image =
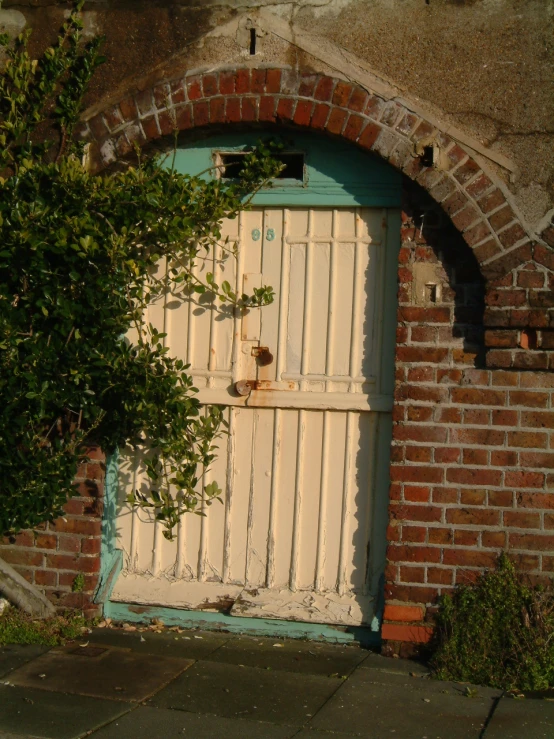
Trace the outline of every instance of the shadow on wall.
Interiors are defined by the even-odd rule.
[[[434,340],[437,346],[453,348],[453,364],[464,364],[478,368],[485,368],[484,324],[483,319],[485,304],[485,281],[480,272],[479,265],[472,251],[445,213],[422,188],[405,178],[403,184],[403,205],[402,246],[410,249],[411,253],[407,268],[413,272],[413,265],[424,262],[437,265],[441,283],[438,290],[428,292],[425,307],[441,306],[452,309],[451,324],[440,327]],[[400,284],[399,305],[411,305],[415,303],[414,286]],[[434,343],[430,340],[422,343]]]
[[[405,368],[406,372],[399,375],[406,381],[411,370],[420,382],[435,386],[441,382],[443,371],[447,382],[457,381],[460,366],[480,368],[485,366],[484,328],[483,324],[485,283],[473,253],[444,212],[423,189],[404,177],[402,199],[401,250],[398,268],[398,319],[400,328],[407,327],[407,332],[399,332],[398,344],[414,350],[414,354],[398,355],[395,369]],[[374,565],[384,557],[378,549],[383,533],[379,531],[379,500],[375,499],[369,541],[366,535],[367,525],[360,514],[367,506],[362,485],[356,499],[357,527],[353,535],[355,572],[352,577],[357,580],[361,578],[367,588],[370,583],[377,594],[376,613],[381,617],[384,603],[384,587],[382,575],[377,588],[375,579],[379,574]],[[381,438],[380,454],[388,457],[392,435],[390,425],[386,425],[384,414],[380,414],[377,431]],[[357,458],[359,469],[363,470],[367,465],[368,434],[364,434],[365,443],[360,443]],[[371,349],[370,333],[372,328],[367,311],[364,352],[369,362]],[[417,285],[418,276],[433,275],[428,284]],[[390,483],[387,469],[387,479],[383,489],[388,489]],[[427,308],[439,310],[426,314]],[[366,295],[369,302],[370,291],[366,288]]]

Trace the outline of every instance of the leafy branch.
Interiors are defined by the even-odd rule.
[[[58,41],[38,60],[32,59],[27,49],[29,33],[22,34],[12,45],[0,38],[8,59],[0,80],[0,470],[1,485],[0,532],[15,532],[58,517],[67,498],[75,493],[73,480],[91,442],[109,452],[118,447],[135,446],[142,454],[149,488],[134,492],[133,503],[153,510],[169,539],[181,515],[189,511],[199,512],[201,499],[208,504],[221,493],[217,483],[202,484],[203,475],[214,459],[218,435],[226,428],[220,407],[200,407],[186,363],[171,356],[164,335],[146,322],[146,307],[170,291],[208,292],[238,309],[268,304],[274,298],[271,287],[257,288],[252,295],[237,295],[228,282],[217,283],[209,272],[204,282],[194,273],[195,263],[221,243],[221,221],[234,217],[250,203],[253,194],[279,172],[271,145],[262,144],[245,155],[240,179],[230,182],[183,175],[143,152],[119,171],[92,174],[83,166],[80,147],[72,138],[86,86],[101,60],[99,38],[83,44],[79,4],[63,26]]]

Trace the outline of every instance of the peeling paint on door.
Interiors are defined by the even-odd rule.
[[[225,491],[224,504],[210,506],[206,517],[186,516],[180,523],[176,545],[160,537],[160,526],[143,511],[124,509],[119,517],[119,542],[125,552],[125,568],[113,591],[112,601],[152,604],[265,618],[349,625],[370,624],[374,617],[378,581],[382,566],[385,519],[380,516],[388,455],[392,383],[384,371],[384,325],[394,308],[394,286],[388,287],[397,260],[389,230],[390,212],[381,208],[259,208],[226,223],[223,236],[238,244],[238,259],[224,259],[223,251],[216,251],[198,271],[213,271],[216,282],[226,278],[233,286],[271,284],[277,296],[272,306],[249,310],[248,316],[193,298],[174,307],[174,299],[150,308],[149,320],[166,331],[172,352],[190,364],[201,402],[225,404],[230,435],[221,438],[219,456],[204,480],[216,479]],[[243,396],[234,392],[237,382],[248,382],[250,392]],[[123,477],[132,475],[134,460],[128,458]],[[271,355],[271,361],[260,362],[258,357]]]

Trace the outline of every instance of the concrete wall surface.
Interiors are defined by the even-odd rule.
[[[92,105],[126,87],[139,87],[160,65],[170,78],[172,61],[178,55],[180,72],[191,66],[220,65],[249,57],[250,27],[257,28],[256,63],[288,64],[294,67],[328,72],[327,50],[333,48],[396,88],[399,95],[409,97],[434,111],[442,122],[456,126],[492,152],[504,155],[513,166],[498,170],[513,194],[527,224],[538,233],[543,230],[554,207],[554,81],[553,39],[554,2],[550,0],[299,0],[292,2],[264,0],[89,0],[84,7],[86,33],[106,35],[104,51],[107,61],[94,80],[87,103]],[[52,41],[70,4],[56,0],[4,0],[0,14],[0,25],[15,34],[26,24],[35,29],[34,44],[36,49]],[[305,53],[304,36],[319,40],[317,55]],[[286,42],[277,28],[281,23],[291,30]],[[259,11],[267,15],[260,29]]]

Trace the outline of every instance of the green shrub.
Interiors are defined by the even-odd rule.
[[[228,181],[179,174],[170,159],[147,157],[137,149],[135,160],[113,172],[90,173],[82,159],[82,147],[72,136],[87,85],[100,61],[100,39],[83,42],[80,2],[63,27],[58,41],[35,60],[28,49],[29,32],[12,42],[0,33],[0,50],[5,56],[0,75],[0,479],[1,483],[0,534],[13,533],[58,518],[67,499],[75,494],[74,478],[90,444],[99,444],[106,453],[128,445],[140,449],[150,490],[133,491],[130,502],[153,510],[169,540],[182,514],[209,504],[222,494],[215,480],[202,487],[202,476],[215,457],[218,436],[225,426],[220,407],[200,407],[187,364],[169,354],[164,335],[148,322],[146,309],[170,295],[185,302],[193,296],[229,303],[237,311],[273,301],[271,286],[257,287],[252,295],[237,295],[226,280],[219,286],[208,271],[203,282],[193,268],[202,263],[221,239],[221,223],[246,208],[253,194],[279,172],[280,165],[270,157],[271,146],[262,145],[247,153],[239,180]],[[224,254],[237,258],[233,243],[228,243]]]
[[[435,652],[431,660],[437,679],[463,681],[510,690],[541,690],[554,686],[554,589],[526,583],[524,577],[518,574],[507,556],[502,554],[496,570],[485,572],[474,584],[459,586],[452,595],[446,595],[441,598],[437,620]]]

